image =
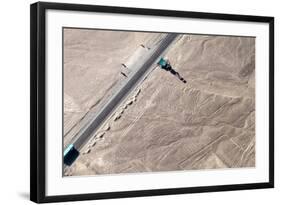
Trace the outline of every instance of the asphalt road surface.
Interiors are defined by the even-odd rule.
[[[108,101],[100,110],[93,119],[90,120],[88,124],[86,124],[84,128],[82,128],[74,138],[73,142],[72,143],[77,151],[81,150],[82,148],[88,141],[94,132],[98,130],[98,129],[115,110],[118,106],[125,98],[135,87],[140,81],[147,72],[151,69],[153,64],[155,64],[161,55],[165,50],[173,41],[177,36],[179,34],[168,34],[157,47],[152,49],[149,56],[146,61],[142,62],[137,62],[136,67],[132,73],[125,79],[123,84],[117,92]]]

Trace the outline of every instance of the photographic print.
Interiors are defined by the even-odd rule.
[[[274,188],[274,17],[152,9],[75,4],[37,2],[31,5],[30,11],[30,199],[37,203],[134,197],[269,188]]]
[[[73,28],[66,28],[62,29],[63,35],[63,108],[64,176],[96,175],[153,172],[240,168],[246,168],[255,167],[255,36],[232,36],[197,34],[165,33],[138,31],[127,31]]]

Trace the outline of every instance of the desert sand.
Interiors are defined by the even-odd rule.
[[[116,32],[100,30],[76,29],[65,28],[64,31],[64,112],[64,145],[66,146],[85,123],[89,114],[94,113],[99,109],[99,105],[111,94],[110,92],[123,76],[119,74],[122,69],[122,63],[129,61],[132,54],[139,48],[141,43],[149,42],[151,38],[160,35],[140,32]]]
[[[169,71],[158,68],[151,72],[144,82],[136,88],[98,132],[94,133],[91,139],[81,151],[80,155],[70,168],[66,170],[65,175],[86,175],[165,171],[255,167],[255,38],[249,37],[238,37],[195,35],[186,34],[177,39],[169,49],[166,55],[172,67],[186,80],[185,84]],[[65,111],[64,118],[65,131],[69,130],[75,123],[79,125],[79,119],[100,100],[115,82],[119,81],[120,62],[125,62],[141,43],[145,44],[152,34],[146,33],[105,33],[101,31],[74,30],[65,33],[65,58],[64,107]],[[103,55],[110,50],[111,55]]]

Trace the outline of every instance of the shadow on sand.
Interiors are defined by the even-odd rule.
[[[186,81],[177,71],[173,69],[171,65],[169,63],[164,66],[161,66],[162,69],[168,71],[175,76],[184,83],[186,83]]]

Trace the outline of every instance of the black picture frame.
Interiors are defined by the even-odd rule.
[[[91,200],[117,198],[161,195],[180,194],[204,192],[208,192],[253,189],[270,188],[274,188],[274,18],[272,17],[210,13],[150,9],[138,8],[115,7],[91,5],[56,3],[39,2],[30,5],[30,200],[39,203],[84,200]],[[45,166],[46,132],[45,121],[46,113],[46,95],[45,91],[46,87],[45,74],[46,74],[45,61],[45,38],[46,32],[45,28],[46,22],[46,9],[74,11],[98,12],[105,13],[116,13],[134,15],[139,15],[162,16],[188,18],[238,21],[257,22],[261,22],[269,24],[269,109],[269,181],[261,183],[235,184],[213,186],[178,188],[151,190],[143,190],[118,192],[96,193],[68,195],[50,196],[46,196],[46,192],[45,188],[46,184],[45,178],[46,174]]]

